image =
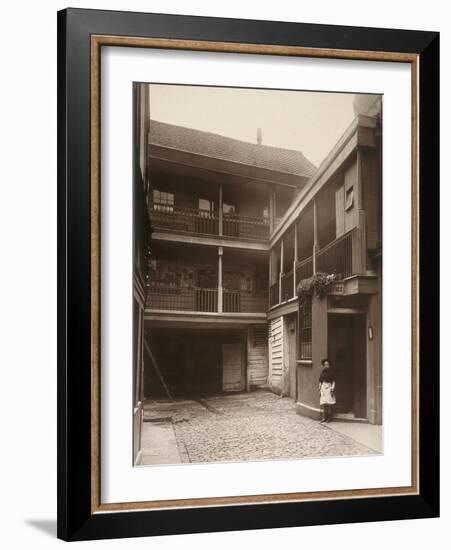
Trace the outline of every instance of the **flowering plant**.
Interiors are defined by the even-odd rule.
[[[327,289],[337,278],[335,273],[330,274],[323,272],[317,272],[311,277],[304,279],[299,282],[296,289],[299,299],[299,303],[301,307],[308,301],[310,300],[313,294],[321,298],[327,294]]]

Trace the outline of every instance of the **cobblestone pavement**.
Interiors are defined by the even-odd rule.
[[[296,414],[293,400],[280,397],[268,391],[259,391],[248,394],[224,395],[204,398],[196,401],[188,400],[171,403],[145,403],[144,419],[148,421],[165,419],[173,425],[179,452],[183,462],[216,462],[273,459],[281,459],[334,456],[358,456],[376,454],[374,451],[358,443],[346,435],[338,433],[311,419]]]

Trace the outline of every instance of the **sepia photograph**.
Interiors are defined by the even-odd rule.
[[[133,155],[133,356],[133,466],[374,456],[383,454],[382,276],[382,95],[310,91],[133,83]]]

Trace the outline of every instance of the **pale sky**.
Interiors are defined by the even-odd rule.
[[[318,166],[338,140],[354,118],[354,114],[352,105],[354,94],[338,93],[310,92],[203,87],[199,86],[151,85],[150,102],[151,119],[211,132],[245,141],[256,143],[257,128],[262,127],[263,144],[302,151],[309,160]]]

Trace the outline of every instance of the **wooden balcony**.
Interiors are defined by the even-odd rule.
[[[253,291],[247,291],[225,290],[224,288],[223,295],[223,312],[228,313],[261,313],[267,311],[268,296],[268,292],[259,290]]]
[[[357,230],[354,229],[333,241],[318,251],[316,258],[316,272],[336,273],[337,279],[344,279],[356,273],[353,263],[353,241],[357,236]]]
[[[210,289],[194,287],[181,287],[174,285],[163,285],[152,283],[148,285],[147,300],[147,308],[154,310],[189,311],[194,312],[205,312],[214,313],[218,312],[218,289]],[[251,291],[229,290],[223,289],[223,313],[263,313],[267,311],[268,295],[268,291]]]
[[[184,232],[203,235],[219,235],[219,214],[215,212],[196,209],[184,208],[179,208],[169,207],[165,209],[161,208],[150,208],[149,211],[151,222],[154,229],[158,229],[171,230],[177,232]]]
[[[313,274],[313,257],[311,256],[307,258],[297,262],[296,267],[296,281],[298,282],[303,279],[311,277]]]
[[[271,308],[279,303],[279,282],[277,282],[270,286],[269,293],[269,304]]]
[[[282,301],[286,301],[294,297],[294,282],[293,269],[288,272],[281,275],[281,295]]]
[[[196,209],[172,207],[163,208],[150,208],[149,213],[152,225],[155,230],[162,230],[186,233],[205,236],[221,236],[247,240],[262,241],[267,241],[269,237],[269,222],[266,218],[245,216],[234,214],[224,214],[222,217],[218,211],[208,211]]]
[[[329,243],[318,251],[315,258],[316,268],[316,272],[335,273],[338,281],[341,281],[353,275],[362,274],[362,254],[364,254],[362,247],[361,236],[358,228],[356,228]],[[303,279],[311,277],[314,272],[314,268],[313,255],[296,263],[296,280],[294,280],[292,269],[288,273],[284,273],[280,275],[281,291],[279,296],[279,283],[277,282],[270,287],[270,307],[283,303],[290,299],[294,296],[294,285],[299,283]]]

